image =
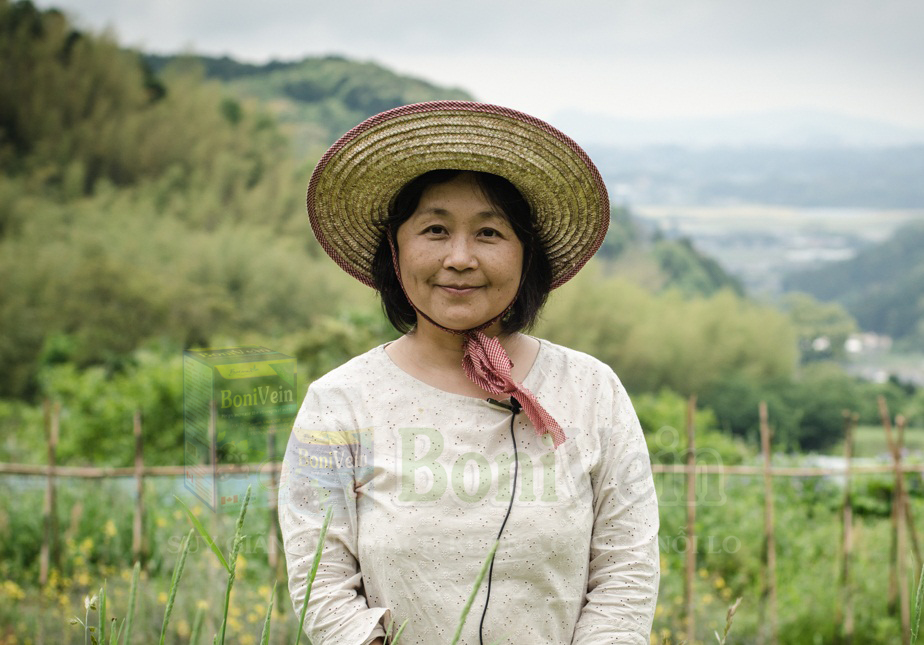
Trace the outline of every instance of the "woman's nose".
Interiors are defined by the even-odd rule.
[[[473,243],[467,236],[458,235],[449,240],[447,252],[443,264],[445,268],[452,268],[458,270],[463,270],[477,267],[477,260]]]

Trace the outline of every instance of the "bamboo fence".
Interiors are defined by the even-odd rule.
[[[900,615],[903,644],[910,643],[910,602],[908,585],[904,584],[910,569],[906,555],[908,538],[918,567],[924,563],[903,477],[909,473],[924,474],[923,466],[905,464],[902,459],[905,419],[899,415],[893,423],[883,396],[877,400],[892,464],[853,465],[853,433],[857,420],[857,414],[844,410],[845,467],[772,466],[772,430],[765,402],[759,405],[762,465],[729,465],[696,462],[694,413],[697,399],[689,397],[686,415],[687,449],[685,462],[676,464],[652,464],[653,473],[685,474],[685,500],[687,508],[686,536],[690,545],[696,545],[695,526],[697,498],[696,476],[702,474],[741,475],[762,475],[764,483],[764,591],[761,606],[763,630],[762,642],[777,645],[778,635],[773,478],[781,477],[844,476],[845,490],[842,508],[842,525],[840,578],[842,597],[836,618],[841,625],[841,641],[852,644],[854,625],[853,584],[850,574],[853,516],[850,493],[851,480],[856,474],[892,473],[896,479],[892,507],[892,544],[890,559],[888,602],[891,613]],[[142,529],[144,513],[143,490],[145,477],[185,476],[186,466],[144,466],[141,411],[134,414],[135,459],[132,467],[58,466],[56,453],[60,430],[60,405],[46,402],[44,406],[45,432],[48,450],[48,463],[43,465],[0,463],[0,474],[46,476],[43,516],[44,533],[40,553],[39,583],[44,586],[58,557],[56,506],[56,480],[63,477],[96,479],[114,477],[134,477],[136,485],[132,548],[136,560],[143,561],[146,555]],[[271,483],[268,504],[268,553],[271,583],[282,574],[278,548],[278,517],[274,490],[283,464],[276,460],[275,432],[267,432],[268,462],[257,464],[229,464],[221,466],[221,474],[268,473]],[[696,546],[686,549],[684,579],[684,614],[687,642],[694,643]]]

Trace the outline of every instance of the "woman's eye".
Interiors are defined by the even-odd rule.
[[[481,235],[487,237],[498,237],[500,234],[497,230],[493,229],[484,229],[481,231]]]
[[[440,235],[445,233],[446,231],[445,227],[441,225],[432,225],[427,227],[424,231],[425,233],[432,234]]]

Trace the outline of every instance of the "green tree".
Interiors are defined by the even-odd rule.
[[[782,307],[788,314],[795,328],[802,362],[808,362],[820,360],[841,359],[845,356],[845,344],[850,334],[857,332],[857,324],[851,315],[838,303],[823,303],[804,293],[795,292],[784,295]]]
[[[601,273],[598,264],[589,267],[552,295],[538,331],[552,340],[592,354],[611,365],[631,389],[639,391],[654,391],[666,387],[685,395],[700,392],[712,382],[733,374],[759,380],[791,376],[795,363],[795,342],[791,326],[784,315],[770,308],[747,301],[731,292],[723,291],[708,298],[686,298],[677,291],[652,294],[618,277],[608,277]]]

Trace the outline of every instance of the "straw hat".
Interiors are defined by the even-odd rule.
[[[482,171],[502,176],[512,182],[530,205],[552,269],[552,289],[572,278],[602,244],[609,222],[609,202],[605,186],[593,162],[573,140],[549,124],[520,112],[495,105],[457,101],[436,101],[399,107],[368,118],[341,137],[324,155],[314,170],[308,186],[307,207],[312,228],[322,247],[340,267],[365,284],[373,286],[372,265],[375,252],[383,236],[390,203],[405,184],[425,172],[438,169]]]

